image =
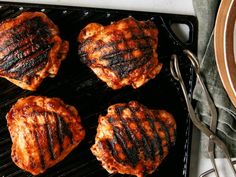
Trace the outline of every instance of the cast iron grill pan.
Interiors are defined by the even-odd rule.
[[[48,170],[47,172],[38,176],[57,177],[109,177],[120,177],[122,176],[127,177],[130,175],[109,174],[102,168],[100,164],[92,154],[90,148],[94,142],[96,132],[98,117],[101,114],[106,114],[106,109],[112,104],[125,102],[136,100],[150,108],[155,109],[165,109],[173,114],[176,119],[177,125],[177,141],[175,146],[156,172],[148,176],[163,177],[184,177],[188,176],[188,171],[191,125],[189,121],[187,112],[182,93],[181,95],[179,84],[175,82],[170,73],[169,68],[169,63],[171,54],[176,53],[181,57],[181,67],[190,95],[192,92],[192,86],[194,82],[194,77],[192,73],[192,69],[186,58],[182,53],[182,49],[187,48],[196,53],[197,35],[197,21],[195,17],[179,15],[130,11],[73,7],[59,6],[40,5],[0,2],[0,22],[8,18],[14,17],[25,11],[42,11],[48,15],[60,29],[62,38],[70,41],[70,49],[67,59],[63,61],[58,74],[55,78],[46,78],[36,92],[25,91],[4,79],[0,79],[0,176],[9,177],[15,177],[32,176],[32,175],[18,168],[11,160],[11,146],[12,144],[6,124],[5,116],[11,107],[19,98],[31,95],[42,95],[50,97],[58,97],[64,100],[68,104],[75,106],[79,111],[84,126],[86,130],[86,137],[79,146],[68,155],[64,160]],[[129,87],[114,91],[106,86],[106,84],[99,80],[93,72],[88,67],[81,63],[77,54],[78,45],[76,41],[79,31],[86,25],[91,22],[96,22],[104,25],[111,24],[109,23],[129,16],[132,16],[139,20],[145,20],[150,19],[155,22],[159,30],[159,44],[158,51],[159,59],[164,65],[160,74],[154,79],[148,82],[147,84],[136,90]],[[190,31],[190,38],[186,43],[182,43],[171,30],[170,25],[175,22],[188,24]]]

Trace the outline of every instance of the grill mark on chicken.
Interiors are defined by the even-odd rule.
[[[1,44],[2,48],[0,48],[1,49],[0,52],[5,52],[5,50],[9,52],[4,55],[8,56],[18,50],[19,52],[21,49],[21,48],[28,44],[30,46],[35,44],[39,45],[39,42],[43,43],[41,45],[47,44],[49,39],[51,36],[51,34],[47,32],[45,32],[46,30],[46,25],[44,28],[40,29],[35,29],[35,30],[31,32],[25,31],[20,34],[13,34],[9,40],[12,42],[10,44],[9,41],[4,42],[6,43]]]
[[[45,66],[46,62],[45,60],[43,63],[37,62],[39,63],[34,66],[34,70],[31,70],[29,69],[24,72],[25,76],[27,73],[27,78],[29,78],[29,80],[24,81],[28,84],[30,84],[30,80],[34,77],[37,77],[38,79],[38,76],[35,76],[34,73],[42,69],[44,67],[42,65],[44,64]],[[22,79],[24,76],[22,73],[21,76],[17,77],[20,79]]]
[[[73,135],[71,131],[70,131],[68,126],[64,121],[61,116],[55,113],[53,113],[55,117],[57,128],[58,141],[60,148],[60,153],[64,150],[63,145],[63,140],[66,135],[69,138],[70,142],[70,144],[73,144]]]
[[[159,119],[157,119],[156,122],[158,122],[160,124],[160,128],[163,133],[164,131],[165,137],[166,142],[167,140],[167,146],[169,150],[171,146],[171,142],[169,132],[164,122],[163,122]]]
[[[16,73],[14,78],[16,79],[20,79],[28,73],[36,72],[42,68],[46,65],[47,61],[45,61],[45,58],[47,58],[48,52],[50,49],[49,47],[48,49],[39,51],[38,53],[33,54],[33,58],[35,59],[31,59],[31,57],[24,59],[27,61],[25,62],[20,62],[22,63],[21,66],[19,62],[17,65],[19,65],[9,70],[9,73]]]
[[[51,160],[52,159],[55,159],[56,158],[53,148],[54,144],[53,146],[54,142],[53,144],[53,137],[51,129],[49,119],[48,121],[48,116],[49,116],[48,112],[45,112],[44,114],[45,122],[44,129],[45,127],[47,137],[47,141],[49,145],[48,147],[48,151],[50,155]]]
[[[53,114],[55,118],[56,123],[56,127],[57,131],[56,129],[58,139],[59,149],[60,155],[63,150],[63,135],[61,134],[60,125],[60,118],[56,115],[58,114],[54,113]]]
[[[38,149],[39,161],[42,169],[45,169],[45,163],[43,150],[40,144],[39,140],[39,136],[37,131],[36,130],[37,128],[41,128],[40,127],[36,127],[36,126],[38,123],[37,117],[34,115],[33,118],[33,122],[34,120],[35,124],[32,124],[33,129],[33,133],[36,143]]]
[[[144,131],[141,127],[139,123],[139,120],[137,120],[135,115],[133,113],[132,115],[132,122],[135,122],[138,128],[135,130],[138,131],[143,135],[141,141],[136,138],[135,139],[136,143],[134,143],[136,146],[135,150],[136,152],[134,157],[132,157],[132,154],[126,144],[124,139],[121,134],[120,137],[120,141],[118,142],[122,143],[122,148],[125,155],[129,161],[126,162],[130,164],[134,167],[137,163],[139,159],[138,155],[140,152],[144,152],[145,158],[154,160],[153,159],[149,152],[153,152],[150,149],[148,142],[148,139]],[[127,107],[125,106],[123,107],[117,107],[115,108],[117,116],[120,121],[122,125],[122,126],[126,132],[131,132],[133,131],[128,130],[126,126],[124,126],[124,119],[120,118],[122,117],[122,110],[123,110]],[[113,125],[113,130],[116,136],[120,134],[122,130],[118,130],[117,132],[117,128],[114,126]],[[124,134],[123,137],[128,137],[128,133],[127,133],[126,136]],[[143,148],[146,147],[148,148]],[[121,140],[123,139],[123,141]],[[130,107],[129,108],[130,110]]]
[[[147,122],[148,120],[149,125],[152,130],[152,132],[154,137],[155,138],[151,139],[151,144],[152,142],[153,149],[156,155],[157,152],[158,154],[159,160],[162,160],[163,156],[163,152],[162,141],[157,132],[155,127],[155,123],[153,119],[154,118],[151,118],[147,117],[148,115],[146,117]]]
[[[137,153],[136,149],[132,148],[128,148],[127,143],[124,138],[125,136],[126,138],[126,134],[122,131],[123,130],[116,127],[114,127],[113,130],[114,131],[117,138],[118,139],[123,151],[123,155],[124,154],[126,158],[125,158],[124,162],[129,164],[129,165],[133,166],[133,167],[137,165],[138,159],[139,161],[137,154],[133,154],[133,153]]]
[[[125,106],[123,107],[116,107],[115,109],[117,116],[118,120],[120,120],[120,122],[126,133],[129,140],[130,141],[132,142],[132,147],[130,154],[127,154],[131,156],[131,164],[135,166],[138,162],[139,158],[138,156],[138,152],[142,146],[142,145],[136,136],[133,132],[129,127],[128,124],[128,120],[126,120],[126,119],[122,117],[122,111],[127,107]],[[136,123],[135,122],[132,117],[132,123]],[[137,129],[135,130],[140,132],[139,129]],[[127,148],[128,150],[128,147]]]
[[[34,62],[37,62],[38,63],[42,61],[43,60],[39,61],[38,61],[36,57],[37,57],[37,56],[33,59],[31,58],[35,55],[39,55],[38,56],[45,51],[43,50],[42,52],[42,48],[40,48],[35,52],[31,53],[23,58],[22,56],[12,58],[9,62],[6,62],[1,65],[0,64],[0,69],[6,70],[5,71],[5,73],[16,73],[18,75],[22,75],[18,73],[17,72],[17,68],[16,68],[17,66],[15,65],[21,65],[21,63],[27,63],[23,61],[25,60],[29,60],[32,64],[30,65],[34,65]],[[45,57],[44,55],[43,59]]]
[[[47,140],[49,143],[48,150],[50,154],[52,159],[55,159],[55,154],[53,150],[53,136],[51,132],[50,124],[48,120],[48,116],[51,115],[51,117],[55,120],[56,124],[57,140],[59,144],[60,148],[60,153],[64,150],[63,147],[63,140],[65,137],[66,135],[69,139],[71,144],[73,144],[73,135],[71,131],[69,129],[68,125],[66,124],[61,116],[54,112],[45,111],[43,112],[37,112],[37,115],[43,115],[44,117],[45,122],[46,126],[44,126],[47,136]]]
[[[118,154],[117,150],[116,152],[115,144],[118,143],[116,136],[114,136],[114,138],[112,140],[108,139],[106,141],[107,148],[109,149],[111,153],[115,160],[121,163],[124,162],[119,158]]]
[[[56,25],[44,14],[40,12],[24,12],[16,18],[9,19],[0,23],[1,32],[0,33],[0,77],[6,78],[11,82],[24,89],[31,90],[36,90],[45,77],[55,77],[61,64],[61,61],[65,58],[68,51],[69,45],[67,41],[62,40],[59,36],[59,31]],[[51,70],[50,68],[55,68]]]
[[[142,50],[144,51],[151,48],[147,46],[143,46],[140,48],[136,47],[131,49],[122,50],[118,51],[114,51],[114,53],[110,52],[109,54],[104,54],[101,58],[104,60],[113,60],[113,57],[117,57],[117,55],[121,56],[122,57],[124,55],[136,50]],[[131,60],[132,60],[132,58],[128,59]]]
[[[132,148],[131,149],[127,147],[126,143],[123,139],[122,137],[126,137],[126,135],[127,135],[127,138],[128,136],[130,141],[130,138],[127,134],[127,129],[126,131],[125,129],[126,133],[125,131],[126,134],[125,135],[120,129],[116,127],[113,127],[113,131],[114,133],[115,139],[120,146],[122,147],[122,151],[127,159],[123,161],[119,160],[119,161],[123,163],[123,164],[128,163],[129,165],[136,166],[136,163],[137,165],[139,159],[138,157],[137,150],[134,146],[136,145],[132,144]],[[113,150],[115,149],[110,149]],[[117,140],[118,138],[118,142]]]
[[[124,35],[124,33],[121,34],[122,38],[123,39],[119,42],[123,42],[125,45],[124,49],[125,48],[127,50],[120,50],[116,47],[118,43],[109,44],[109,42],[106,47],[112,47],[113,51],[108,54],[105,54],[105,56],[102,56],[101,59],[104,59],[109,61],[108,68],[112,69],[112,70],[117,72],[118,76],[121,78],[126,78],[129,73],[143,65],[148,62],[151,58],[153,53],[152,48],[148,48],[147,46],[151,46],[150,41],[151,38],[149,36],[145,36],[144,32],[143,31],[137,22],[134,20],[138,28],[142,35],[135,35],[134,29],[138,29],[135,27],[128,27],[127,31],[131,31],[133,34],[131,38],[127,40]],[[136,45],[138,45],[139,46],[135,48],[131,48],[127,45],[129,41],[135,41],[133,40],[137,40]],[[132,51],[137,50],[137,49],[142,53],[141,57],[135,57],[132,55]],[[144,44],[144,46],[139,43],[140,40],[144,40],[147,45],[146,47]],[[130,55],[130,59],[125,59],[124,57],[125,53]]]
[[[34,70],[41,62],[42,66],[40,68],[44,67],[47,61],[48,57],[47,58],[48,52],[51,47],[48,42],[48,39],[51,35],[46,25],[41,21],[39,17],[35,17],[35,18],[25,21],[16,27],[15,28],[4,31],[5,33],[9,32],[13,33],[11,38],[10,46],[8,43],[6,48],[2,47],[1,50],[8,49],[8,53],[3,56],[5,57],[1,59],[1,63],[0,68],[2,70],[8,70],[12,67],[11,71],[5,71],[9,73],[15,72],[16,74],[12,78],[19,79],[26,73],[22,71],[30,70]],[[16,65],[20,65],[23,61],[22,67],[16,68],[12,68]],[[9,48],[13,43],[13,49]],[[30,58],[29,64],[24,60],[29,60]],[[20,34],[13,34],[16,32],[20,32]],[[28,44],[27,41],[32,41]],[[33,33],[36,35],[31,35]],[[29,28],[26,27],[29,26]]]
[[[87,47],[85,46],[89,44],[94,41],[90,38],[88,38],[81,44],[80,45],[78,50],[78,54],[80,55],[84,54],[88,54],[85,50],[84,52],[84,47]],[[102,47],[102,46],[101,45],[101,47]]]
[[[41,23],[41,21],[40,17],[33,17],[35,18],[25,20],[20,23],[19,23],[12,28],[2,31],[0,31],[0,36],[3,36],[7,34],[18,33],[19,33],[24,30],[33,29],[31,28],[36,29],[38,29],[35,27],[43,27],[41,26],[45,24]],[[26,27],[31,27],[29,28],[24,28]]]
[[[132,101],[128,103],[120,103],[113,105],[108,108],[108,112],[106,116],[100,116],[99,119],[98,131],[95,140],[95,145],[93,145],[91,149],[94,155],[102,162],[102,166],[111,173],[132,174],[130,175],[142,176],[153,173],[156,168],[158,167],[169,152],[170,148],[167,142],[170,138],[171,147],[175,141],[174,132],[176,128],[176,124],[171,114],[163,110],[151,110],[135,101]]]
[[[117,143],[121,146],[122,151],[125,156],[125,158],[122,162],[124,163],[122,164],[128,164],[132,165],[132,157],[131,153],[128,148],[124,137],[125,137],[125,135],[120,128],[119,128],[115,126],[113,127],[114,135],[116,138]]]
[[[29,136],[31,138],[34,138],[35,134],[29,129],[30,125],[27,121],[24,121],[23,123],[25,127],[25,129],[27,129],[30,133],[28,137],[27,135],[28,134],[23,134],[24,140],[28,147],[29,144],[27,140],[27,137],[29,140]],[[29,159],[29,164],[31,168],[35,168],[34,161],[31,153],[30,153],[28,148],[25,148],[27,154],[25,155],[28,155]],[[16,158],[18,157],[14,155],[13,158],[14,160],[12,161],[16,162],[20,159]]]
[[[114,56],[112,60],[109,60],[109,63],[107,67],[111,69],[116,72],[119,77],[119,78],[123,79],[123,78],[127,77],[128,74],[141,66],[142,66],[149,61],[152,53],[152,51],[148,51],[148,50],[142,53],[147,55],[137,58],[133,58],[128,60],[123,58],[123,57],[118,55]],[[147,57],[148,56],[150,57]]]
[[[8,73],[17,72],[17,66],[21,65],[25,63],[27,64],[24,65],[28,64],[26,62],[32,62],[29,64],[33,67],[35,62],[36,65],[38,62],[41,63],[45,57],[46,56],[41,57],[42,59],[40,61],[38,61],[40,57],[38,56],[43,55],[47,55],[48,49],[49,51],[49,46],[42,46],[44,47],[37,48],[33,51],[27,55],[25,56],[21,56],[21,58],[19,57],[15,57],[13,58],[17,60],[16,61],[12,60],[13,61],[8,63],[10,64],[6,64],[4,69],[8,70],[10,71],[7,71]],[[32,48],[33,47],[29,47],[28,49]]]
[[[128,158],[129,162],[132,166],[136,165],[139,159],[138,154],[138,149],[145,154],[145,158],[148,159],[152,160],[154,163],[156,151],[158,155],[159,160],[162,160],[163,156],[163,152],[162,141],[156,131],[153,118],[149,118],[147,114],[146,113],[145,120],[143,120],[148,122],[151,129],[152,129],[152,133],[154,138],[150,138],[145,132],[147,132],[145,130],[141,128],[137,130],[143,135],[141,142],[138,140],[131,130],[128,125],[131,122],[123,118],[122,117],[122,112],[126,107],[127,109],[127,105],[123,107],[116,107],[117,120],[111,117],[109,117],[108,122],[114,125],[113,123],[119,121],[124,129],[120,130],[116,130],[119,128],[113,126],[113,130],[115,134],[115,136],[122,137],[127,137],[130,142],[132,142],[132,149],[131,149],[127,147],[125,142],[123,141],[118,141],[123,144],[122,145],[123,153],[124,151],[127,158]],[[128,107],[131,112],[132,110],[132,123],[136,123],[137,127],[142,127],[141,124],[140,120],[137,120],[136,116],[134,115],[137,110],[134,110],[132,107]],[[168,134],[168,131],[164,123],[162,122],[161,126],[165,126],[165,127],[166,128],[161,130],[166,134]],[[125,134],[122,133],[122,130],[124,130]],[[167,146],[169,150],[169,143]],[[168,136],[170,135],[165,136],[169,139]],[[170,141],[168,140],[167,140],[168,143]],[[147,147],[147,151],[145,151],[146,149]],[[141,146],[142,149],[140,149]]]
[[[73,141],[73,135],[69,128],[69,126],[59,114],[57,114],[57,117],[59,121],[60,131],[61,129],[61,134],[64,140],[65,135],[66,136],[69,138],[70,142],[70,144],[71,144],[75,143]]]
[[[126,145],[126,143],[123,137],[124,137],[128,136],[127,131],[127,129],[123,129],[126,131],[126,134],[123,133],[121,129],[120,129],[111,123],[115,122],[112,117],[107,121],[112,125],[113,133],[114,131],[114,136],[113,140],[109,140],[110,146],[109,146],[112,153],[113,157],[123,164],[128,163],[131,165],[132,165],[136,164],[138,159],[137,158],[137,154],[132,154],[133,152],[129,150],[129,149]],[[117,145],[121,146],[123,154],[124,154],[127,159],[123,160],[118,157],[118,152],[116,151],[115,144],[119,144]]]
[[[145,129],[144,131],[143,127],[140,122],[141,120],[137,118],[136,113],[134,112],[136,112],[135,108],[132,107],[128,105],[128,107],[130,110],[132,114],[133,115],[131,115],[133,119],[137,125],[137,128],[138,126],[140,132],[142,135],[142,140],[143,146],[141,146],[141,150],[140,151],[144,152],[145,159],[149,159],[154,160],[154,157],[151,155],[154,153],[150,143],[148,143],[152,140],[150,140],[148,134],[147,136]]]
[[[28,43],[23,43],[22,45],[18,45],[14,43],[15,47],[16,46],[14,49],[8,48],[4,48],[6,49],[10,52],[4,56],[0,61],[0,65],[1,64],[7,61],[7,60],[15,55],[19,55],[20,56],[24,54],[20,51],[23,51],[25,47],[29,47]],[[11,60],[7,62],[12,62]]]
[[[6,43],[1,44],[1,46],[0,51],[2,52],[7,49],[9,52],[6,56],[10,55],[12,53],[17,50],[19,50],[22,45],[26,44],[29,42],[32,44],[34,44],[40,41],[41,42],[43,42],[48,43],[48,39],[52,36],[51,35],[46,24],[42,23],[39,19],[40,18],[36,17],[27,21],[25,21],[19,25],[22,30],[18,31],[14,29],[18,27],[16,27],[12,29],[9,29],[13,31],[8,35],[11,35],[7,38],[10,40],[4,41]],[[24,26],[26,22],[29,22],[29,25]],[[35,27],[35,23],[39,25],[36,25]],[[8,31],[3,31],[6,32]]]
[[[97,45],[94,50],[90,52],[91,53],[101,50],[103,48],[113,48],[113,50],[103,54],[99,59],[101,60],[105,60],[109,61],[109,62],[106,67],[111,69],[111,70],[115,71],[120,78],[126,78],[129,73],[143,65],[148,62],[151,58],[153,53],[152,48],[150,48],[151,44],[150,43],[151,37],[147,36],[145,36],[144,34],[136,36],[138,35],[133,34],[131,38],[127,40],[124,35],[125,34],[119,34],[122,35],[122,40],[119,40],[114,42],[110,42],[103,45]],[[83,47],[87,45],[83,44],[79,50],[79,54],[81,58],[81,61],[89,66],[89,65],[93,64],[92,60],[88,60],[87,58],[89,54],[89,53],[83,52],[82,51]],[[138,46],[138,47],[131,48],[127,45],[129,41],[135,41]],[[142,53],[141,57],[134,57],[131,53],[136,50],[138,50]],[[125,50],[121,50],[117,49],[117,45],[123,42],[125,45]],[[146,45],[141,45],[137,42],[141,40],[145,40]],[[123,55],[130,54],[131,57],[129,59],[125,59]],[[127,29],[131,31],[134,29],[137,29],[132,27]],[[87,44],[87,40],[85,43]]]
[[[8,126],[13,143],[12,148],[12,159],[15,164],[22,169],[35,175],[45,172],[49,168],[61,161],[78,145],[85,136],[85,132],[81,124],[80,118],[75,108],[69,105],[67,105],[61,100],[57,98],[51,98],[36,96],[30,96],[18,100],[16,104],[12,106],[12,107],[6,116]]]
[[[128,47],[127,41],[134,41],[138,42],[140,39],[144,39],[147,40],[145,39],[151,40],[151,37],[147,36],[140,36],[133,34],[133,36],[127,40],[126,40],[124,35],[123,34],[119,34],[122,35],[123,39],[106,43],[102,42],[104,41],[98,40],[96,43],[94,49],[89,52],[92,53],[93,53],[98,51],[104,48],[112,47],[114,46],[115,48],[118,44],[122,43],[126,43],[125,48]],[[89,38],[87,39],[86,40],[86,41],[82,43],[78,51],[79,55],[82,56],[86,54],[88,55],[90,53],[86,53],[84,50],[84,47],[87,47],[85,46],[93,41]],[[122,51],[126,52],[130,51],[132,48],[131,49],[125,50],[127,49],[123,50],[119,51],[120,52],[124,52]],[[103,59],[104,56],[103,56],[101,57],[99,58],[102,59]],[[134,48],[132,49],[140,49],[138,48]],[[149,47],[150,49],[150,46]]]
[[[138,21],[134,20],[133,22],[134,22],[139,30],[140,33],[141,31],[141,38],[145,38],[145,35],[144,30],[148,29],[154,29],[149,27],[150,26],[146,26],[148,28],[145,29],[145,26],[142,26],[140,24]],[[132,29],[132,32],[134,32],[134,29]]]
[[[17,46],[14,50],[10,50],[9,53],[4,56],[5,57],[0,60],[0,69],[9,69],[13,65],[18,63],[16,62],[19,62],[30,56],[31,56],[36,53],[46,49],[50,48],[51,46],[45,42],[39,41],[31,41],[33,42],[29,44],[29,43],[24,44],[21,46]]]
[[[140,145],[138,144],[138,140],[133,132],[129,127],[128,124],[130,123],[126,121],[128,120],[121,118],[123,117],[118,117],[118,118],[120,121],[122,125],[122,127],[124,127],[125,134],[122,135],[125,136],[126,136],[128,140],[132,143],[132,145],[131,149],[127,147],[126,150],[129,157],[129,159],[131,163],[129,163],[133,166],[137,166],[135,165],[137,164],[139,160],[138,153],[138,148]],[[112,124],[113,123],[112,119],[107,120]]]
[[[154,22],[148,21],[138,21],[131,17],[129,17],[113,23],[111,25],[103,26],[99,24],[88,24],[80,33],[78,37],[79,44],[78,53],[80,57],[80,61],[82,62],[92,69],[95,74],[110,87],[114,89],[119,89],[127,85],[132,85],[133,88],[137,88],[149,81],[147,80],[153,79],[160,71],[162,67],[158,60],[158,56],[156,52],[158,40],[157,38],[158,34],[158,30]]]
[[[138,149],[140,145],[138,140],[134,133],[133,132],[129,127],[128,124],[132,122],[130,121],[125,120],[127,119],[121,118],[122,125],[123,125],[129,141],[133,144],[132,145],[131,149],[129,149],[130,153],[129,155],[131,160],[131,164],[134,166],[136,166],[139,160],[140,160],[138,156]]]

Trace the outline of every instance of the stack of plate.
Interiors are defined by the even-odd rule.
[[[218,69],[223,85],[227,92],[229,97],[236,108],[236,0],[222,0],[217,16],[215,28],[214,39],[214,45],[215,49],[216,61]]]

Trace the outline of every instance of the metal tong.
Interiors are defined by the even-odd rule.
[[[216,176],[219,177],[219,172],[218,172],[215,160],[215,148],[214,146],[216,145],[221,149],[225,156],[234,175],[234,177],[236,177],[236,171],[233,165],[235,163],[231,161],[231,160],[229,152],[224,142],[215,134],[217,125],[217,113],[215,105],[209,94],[207,89],[200,74],[200,67],[197,59],[194,55],[193,53],[188,50],[183,50],[184,54],[186,54],[188,59],[190,60],[197,77],[197,79],[199,82],[206,96],[210,111],[211,115],[211,120],[209,129],[198,117],[195,113],[190,100],[180,71],[178,59],[177,55],[173,54],[171,59],[170,66],[170,70],[172,75],[180,84],[184,95],[188,110],[190,118],[195,126],[203,133],[208,137],[209,137],[208,152],[209,157],[211,161],[213,168],[201,174],[200,177],[203,177],[213,172],[215,172]]]

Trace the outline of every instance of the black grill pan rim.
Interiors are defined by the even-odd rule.
[[[169,34],[169,35],[176,44],[176,49],[171,52],[175,53],[180,54],[182,49],[187,48],[191,50],[196,53],[197,51],[197,32],[198,23],[196,17],[191,15],[180,15],[163,13],[155,12],[137,11],[131,10],[107,9],[102,8],[82,7],[71,6],[65,5],[38,4],[16,2],[12,2],[0,1],[0,6],[16,7],[21,8],[19,7],[28,8],[32,8],[49,9],[61,11],[80,11],[96,13],[103,13],[120,14],[118,13],[125,14],[140,15],[157,16],[161,17],[166,30]],[[185,137],[184,142],[185,140],[184,153],[185,153],[182,160],[184,169],[181,169],[184,177],[190,176],[189,175],[190,150],[191,148],[191,140],[192,124],[187,118],[185,123],[187,124],[186,131],[184,137]],[[181,42],[170,29],[170,24],[174,22],[187,23],[190,27],[190,33],[192,34],[192,38],[190,42],[184,43]],[[188,83],[189,87],[189,94],[192,95],[193,88],[195,81],[195,77],[193,74],[192,68],[190,68],[189,72],[190,78]],[[113,176],[119,176],[118,174]],[[33,94],[35,93],[31,93],[31,95]],[[0,174],[1,176],[1,169]]]

